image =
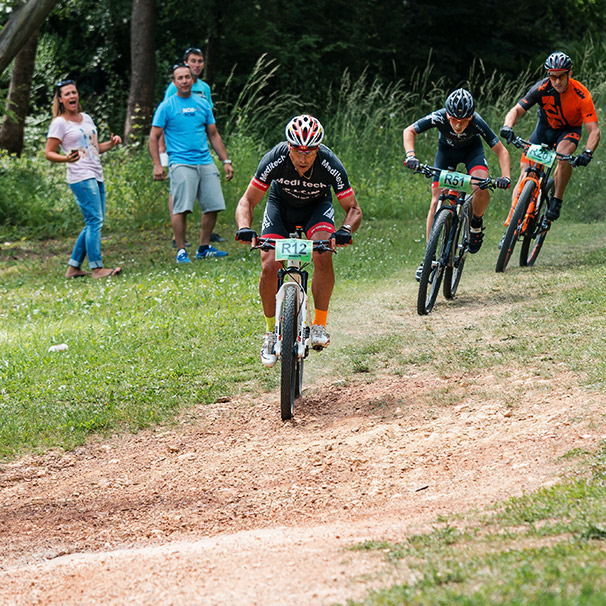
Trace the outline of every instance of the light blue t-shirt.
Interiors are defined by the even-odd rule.
[[[215,123],[215,119],[210,105],[197,94],[184,98],[176,94],[163,101],[157,108],[153,118],[152,125],[163,129],[170,165],[177,164],[200,165],[212,163],[212,158],[208,147],[206,127]]]
[[[192,88],[191,90],[192,94],[200,96],[206,100],[209,104],[211,108],[214,108],[211,96],[211,90],[209,85],[205,82],[199,79],[192,84]],[[172,81],[168,86],[165,92],[164,100],[177,93],[177,89],[175,84]]]

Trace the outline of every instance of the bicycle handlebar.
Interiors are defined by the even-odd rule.
[[[516,136],[511,143],[513,145],[517,148],[525,150],[532,145],[536,145],[518,136]],[[567,161],[572,164],[575,159],[574,155],[563,154],[554,150],[557,156],[563,160]],[[548,145],[544,143],[541,146],[547,149],[551,149],[552,148]]]
[[[422,174],[427,178],[431,178],[439,174],[446,169],[436,167],[426,164],[420,164],[418,169],[414,170],[414,174]],[[474,180],[480,189],[489,189],[494,190],[496,187],[495,180],[490,177],[479,177],[472,175],[469,176],[473,182]],[[448,171],[452,173],[457,171]]]
[[[257,245],[251,247],[251,249],[258,249],[266,251],[271,250],[275,250],[276,238],[263,238],[259,237]],[[314,241],[313,250],[321,253],[326,252],[330,252],[336,254],[338,252],[330,247],[330,239],[328,240],[320,240]]]

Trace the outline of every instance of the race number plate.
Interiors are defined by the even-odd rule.
[[[280,239],[275,241],[276,261],[297,260],[307,262],[311,261],[313,245],[313,241],[309,240],[295,239]]]
[[[541,145],[535,144],[530,146],[526,152],[526,157],[531,160],[537,162],[546,166],[547,167],[551,167],[554,162],[556,158],[556,154],[555,150],[547,149]]]
[[[450,189],[467,193],[472,193],[473,189],[472,185],[471,176],[469,175],[457,172],[440,171],[439,186],[445,189]]]

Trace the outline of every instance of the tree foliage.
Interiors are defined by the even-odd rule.
[[[450,89],[466,81],[471,65],[480,64],[487,75],[496,69],[508,79],[516,79],[530,68],[538,71],[546,54],[556,49],[576,51],[592,36],[602,38],[606,25],[606,0],[478,0],[461,3],[443,0],[309,0],[305,4],[274,0],[156,0],[155,56],[149,51],[148,64],[131,62],[131,3],[123,0],[62,0],[42,26],[32,89],[31,113],[48,113],[53,82],[68,76],[77,80],[86,109],[110,129],[120,133],[125,120],[132,78],[153,82],[156,69],[153,105],[158,103],[168,82],[170,65],[181,59],[185,47],[194,46],[204,49],[206,57],[205,79],[214,89],[216,99],[228,105],[235,101],[262,54],[279,66],[270,85],[275,91],[292,93],[301,107],[314,110],[326,104],[329,91],[338,87],[345,71],[356,78],[365,71],[383,84],[423,77],[437,80]],[[0,87],[8,85],[6,71],[0,80]],[[429,61],[432,72],[423,74]],[[51,0],[27,0],[29,4]]]

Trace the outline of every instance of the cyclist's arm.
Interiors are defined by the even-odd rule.
[[[504,126],[514,127],[518,120],[526,111],[520,104],[516,104],[508,113],[505,118],[504,122]]]
[[[352,190],[351,194],[339,199],[339,201],[346,214],[343,224],[351,227],[352,234],[358,229],[361,223],[362,217],[362,212],[355,195]]]
[[[502,177],[510,178],[510,157],[508,152],[505,146],[499,141],[491,148],[496,155],[498,159]]]
[[[246,228],[251,228],[253,220],[254,209],[263,198],[266,193],[251,183],[250,182],[244,194],[239,201],[235,213],[235,217],[237,229]]]
[[[588,133],[588,137],[586,145],[586,148],[591,150],[594,152],[599,143],[600,139],[600,130],[597,121],[584,123]]]
[[[403,143],[406,154],[410,152],[414,155],[415,149],[415,138],[417,134],[414,127],[414,123],[405,128],[403,132]]]

